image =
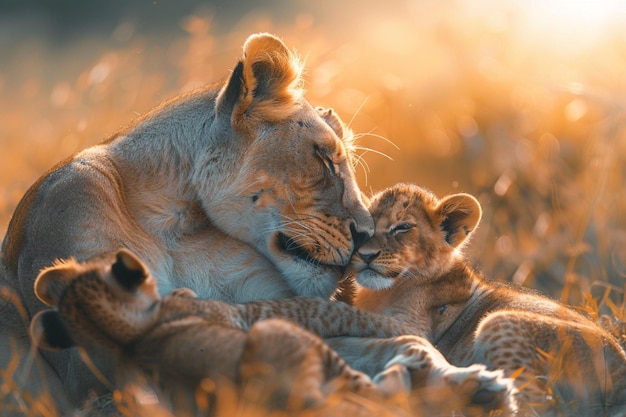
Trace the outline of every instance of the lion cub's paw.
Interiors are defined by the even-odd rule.
[[[469,409],[475,409],[476,413],[481,414],[485,411],[496,410],[502,410],[506,415],[513,414],[517,411],[516,403],[514,397],[515,390],[512,379],[506,378],[501,370],[491,371],[487,370],[485,366],[481,364],[476,364],[466,367],[456,367],[452,365],[441,374],[443,381],[459,396],[463,403],[467,403]]]
[[[385,364],[385,371],[397,365],[400,365],[406,368],[410,375],[411,388],[415,388],[425,384],[433,371],[439,368],[445,367],[448,363],[442,355],[431,345],[422,338],[416,337],[403,336],[396,339],[395,344],[396,355],[389,361]]]
[[[192,290],[188,288],[178,288],[173,290],[172,290],[169,295],[176,297],[193,298],[197,298],[197,294]]]
[[[388,382],[387,387],[402,390],[402,380],[396,375],[405,375],[401,372],[404,368],[409,374],[409,385],[411,390],[425,389],[433,392],[437,391],[450,393],[442,396],[449,399],[445,405],[469,415],[483,415],[485,411],[500,410],[503,415],[513,414],[518,409],[514,398],[515,390],[512,379],[505,378],[502,371],[489,371],[483,364],[476,364],[466,367],[457,367],[448,363],[441,353],[431,345],[418,338],[410,340],[405,340],[406,344],[398,349],[398,354],[388,362],[383,372],[374,379],[381,386],[380,380],[384,377],[395,376],[389,381],[396,381],[395,385]],[[428,406],[440,408],[440,404],[436,401]],[[437,395],[433,397],[442,397]]]
[[[378,374],[373,378],[373,382],[377,385],[382,393],[387,396],[393,396],[401,394],[409,394],[411,387],[411,376],[407,367],[399,363],[395,363]]]

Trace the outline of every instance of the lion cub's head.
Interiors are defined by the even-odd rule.
[[[31,335],[38,346],[50,350],[62,349],[78,345],[87,348],[99,349],[105,347],[114,351],[121,345],[131,342],[141,335],[157,318],[160,297],[157,291],[156,282],[141,261],[132,253],[126,250],[121,250],[116,253],[103,256],[79,263],[72,259],[65,261],[58,261],[52,266],[42,270],[35,282],[35,292],[41,301],[56,308],[42,311],[33,317],[31,324]]]
[[[372,289],[382,289],[391,287],[397,277],[424,279],[435,278],[448,271],[459,255],[459,251],[479,222],[482,214],[480,205],[474,197],[468,194],[455,194],[439,199],[429,191],[411,184],[398,184],[383,191],[373,197],[370,206],[370,211],[375,221],[375,235],[359,248],[352,260],[351,267],[357,274],[357,282],[364,287]]]

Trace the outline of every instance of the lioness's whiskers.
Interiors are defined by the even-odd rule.
[[[367,102],[369,98],[370,97],[366,97],[356,110],[347,124],[346,123],[347,127],[351,128],[352,124],[357,116],[363,108]]]
[[[353,163],[354,167],[358,166],[360,165],[363,169],[363,170],[365,177],[365,182],[367,185],[368,181],[368,173],[370,172],[370,168],[364,158],[366,152],[354,156],[355,157]]]
[[[363,137],[369,136],[380,139],[386,142],[391,145],[396,149],[398,150],[400,149],[398,145],[396,145],[393,141],[386,137],[381,135],[376,134],[371,131],[368,132],[360,133],[354,135],[354,139],[357,140]]]
[[[368,147],[358,146],[354,146],[354,149],[358,151],[363,151],[360,155],[360,157],[363,157],[367,152],[371,152],[377,154],[386,158],[390,160],[393,160],[393,158],[381,151],[376,150]]]

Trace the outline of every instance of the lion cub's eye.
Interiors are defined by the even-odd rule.
[[[447,305],[446,304],[442,304],[444,305],[441,305],[438,309],[439,314],[442,315],[444,314],[447,309]]]
[[[410,230],[410,229],[414,226],[408,223],[399,223],[391,227],[390,232],[393,236],[394,235],[406,232]]]

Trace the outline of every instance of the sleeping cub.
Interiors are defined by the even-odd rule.
[[[182,289],[162,298],[158,294],[155,280],[140,260],[126,249],[119,252],[80,263],[70,259],[43,270],[36,281],[35,292],[43,302],[57,308],[41,312],[32,319],[31,334],[39,346],[60,350],[77,345],[91,357],[111,357],[116,374],[114,389],[136,386],[138,376],[155,389],[160,402],[170,405],[177,413],[192,412],[212,398],[205,388],[215,382],[226,381],[237,388],[244,399],[271,408],[294,410],[316,406],[332,412],[325,407],[338,402],[328,400],[329,396],[344,398],[343,392],[354,392],[361,398],[378,400],[404,392],[406,377],[421,378],[423,384],[447,389],[461,404],[446,399],[447,406],[485,410],[505,403],[510,386],[500,373],[487,371],[481,366],[459,368],[452,366],[425,340],[414,335],[382,340],[377,349],[370,352],[369,363],[384,371],[376,379],[377,385],[366,375],[351,368],[312,331],[323,337],[346,336],[389,337],[407,334],[407,326],[386,316],[360,311],[346,304],[315,298],[296,298],[254,302],[241,305],[230,305],[219,301],[197,299],[191,290]],[[352,404],[359,409],[372,402],[356,402],[353,395],[339,402],[340,415]],[[289,321],[274,317],[287,317],[303,326],[299,327]]]
[[[326,397],[336,391],[345,390],[376,398],[380,393],[369,377],[353,370],[317,336],[286,320],[276,319],[254,322],[251,317],[278,316],[280,311],[291,311],[293,301],[234,306],[218,301],[199,300],[191,290],[182,289],[160,299],[155,280],[137,257],[126,249],[81,263],[71,260],[60,262],[42,271],[36,281],[35,292],[42,301],[57,308],[41,312],[32,319],[31,334],[39,346],[53,350],[79,345],[90,357],[111,357],[115,362],[115,387],[127,387],[146,380],[159,393],[160,401],[170,405],[179,413],[192,412],[204,403],[196,397],[209,380],[230,383],[240,382],[243,387],[251,385],[264,392],[254,392],[255,401],[262,402],[269,408],[296,409],[321,404]],[[364,332],[372,328],[364,325]],[[312,307],[316,299],[310,299]]]

